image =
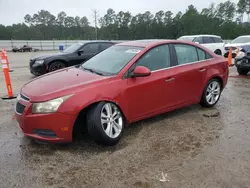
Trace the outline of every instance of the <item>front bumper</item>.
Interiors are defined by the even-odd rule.
[[[15,110],[15,117],[17,121],[25,136],[27,136],[40,141],[55,143],[67,143],[72,142],[72,140],[73,126],[76,119],[76,117],[71,115],[59,113],[43,114],[32,114],[32,104],[29,102],[21,100],[20,100],[16,103]]]
[[[35,64],[35,62],[30,62],[30,64],[29,68],[31,73],[37,76],[42,75],[47,73],[47,69],[46,65],[42,64]]]
[[[238,61],[240,62],[236,62],[235,65],[238,69],[240,69],[244,71],[250,71],[250,63],[249,63],[242,61]]]

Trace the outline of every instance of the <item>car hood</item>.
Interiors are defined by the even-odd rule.
[[[101,83],[107,81],[111,78],[98,75],[82,70],[79,68],[72,67],[64,69],[48,74],[44,75],[32,80],[24,85],[21,90],[21,93],[30,98],[30,102],[40,102],[49,100],[63,96],[68,95],[74,94],[87,88],[87,87],[96,86]]]
[[[250,43],[235,43],[233,44],[229,44],[225,45],[225,49],[227,47],[235,47],[243,49],[247,52],[249,52],[250,50]]]
[[[52,57],[56,57],[68,55],[67,53],[63,53],[59,52],[60,53],[47,54],[34,57],[31,58],[31,60],[36,60],[34,59],[39,60]]]
[[[231,42],[230,44],[226,44],[225,47],[239,47],[243,46],[250,45],[250,43],[234,43],[232,44]]]

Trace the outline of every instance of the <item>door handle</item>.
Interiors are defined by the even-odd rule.
[[[164,81],[166,82],[171,82],[175,80],[175,78],[169,78]]]
[[[207,70],[204,68],[203,68],[199,70],[199,72],[203,72]]]

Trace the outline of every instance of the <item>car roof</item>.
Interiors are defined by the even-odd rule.
[[[149,39],[145,40],[139,40],[123,42],[115,45],[126,46],[143,47],[148,48],[146,47],[151,47],[163,44],[178,43],[186,44],[190,44],[194,45],[196,44],[186,41],[182,41],[167,39],[169,40],[165,39]]]
[[[105,40],[90,40],[92,41],[88,41],[78,42],[81,43],[85,43],[83,44],[92,43],[111,43],[115,44],[119,42],[115,41],[111,41]]]
[[[220,36],[216,35],[202,34],[198,35],[185,35],[180,37],[217,37],[222,38]]]
[[[128,41],[117,44],[117,45],[130,46],[142,47],[146,47],[159,44],[162,43],[168,43],[173,40],[157,39],[146,39],[144,40],[140,40]]]
[[[240,36],[239,36],[236,38],[241,37],[250,37],[250,35],[242,35]]]

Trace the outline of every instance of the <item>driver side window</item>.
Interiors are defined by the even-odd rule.
[[[150,71],[154,71],[162,69],[169,67],[170,67],[170,57],[169,46],[167,45],[162,45],[160,46],[154,47],[154,48],[150,50],[145,54],[137,61],[136,66],[143,66],[147,67]]]
[[[84,54],[94,54],[99,52],[99,44],[97,43],[92,43],[94,44],[89,44],[85,45],[82,49],[84,52]]]

